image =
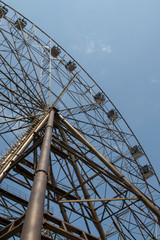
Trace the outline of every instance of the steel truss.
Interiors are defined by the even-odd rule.
[[[102,239],[160,239],[159,222],[160,217],[159,204],[160,193],[159,180],[146,154],[134,134],[112,102],[97,84],[79,64],[57,43],[31,22],[13,9],[0,1],[3,7],[0,8],[1,23],[0,48],[0,130],[1,157],[0,166],[0,188],[1,192],[0,199],[0,239],[6,239],[10,238],[17,239],[83,239],[87,240]],[[152,177],[147,179],[141,172],[144,165],[152,167]],[[105,97],[103,104],[97,103],[93,97],[100,91]],[[137,146],[141,150],[137,158],[132,152],[133,146]],[[116,118],[109,118],[109,112],[112,108],[117,113]],[[52,46],[58,47],[59,55],[53,56]],[[77,64],[77,68],[71,69],[68,64],[69,60]]]

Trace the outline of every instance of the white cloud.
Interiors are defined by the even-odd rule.
[[[112,50],[111,45],[107,44],[109,45],[103,43],[101,40],[97,40],[97,41],[92,39],[91,40],[89,36],[86,36],[85,51],[87,54],[91,54],[95,52],[96,51],[101,51],[108,54],[112,52]]]
[[[107,73],[107,70],[105,69],[101,71],[101,74],[104,75]]]
[[[158,79],[153,79],[152,78],[151,83],[156,84],[160,83],[160,80]]]
[[[93,40],[91,40],[87,42],[87,46],[86,51],[87,54],[92,54],[95,50],[95,45]]]
[[[112,51],[111,46],[110,45],[104,46],[106,45],[102,45],[102,51],[107,53],[111,53]]]

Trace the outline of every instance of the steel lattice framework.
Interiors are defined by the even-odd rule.
[[[60,46],[49,36],[22,15],[1,1],[0,12],[0,143],[0,151],[1,155],[0,168],[1,191],[0,200],[0,233],[1,239],[64,239],[90,240],[103,239],[160,239],[159,225],[160,213],[158,205],[160,194],[159,180],[145,152],[132,131],[112,102],[97,84],[79,64]],[[142,171],[144,165],[152,168],[152,177],[147,179]],[[105,98],[102,104],[97,102],[94,97],[99,91]],[[141,150],[138,157],[133,153],[133,146]],[[109,114],[112,109],[115,115],[112,119]]]

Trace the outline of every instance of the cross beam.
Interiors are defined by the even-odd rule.
[[[82,230],[66,222],[51,215],[46,212],[44,212],[43,227],[44,228],[49,230],[55,234],[58,234],[64,237],[68,238],[72,240],[99,240],[99,238]],[[7,239],[13,236],[13,235],[17,235],[21,230],[23,225],[24,217],[25,219],[25,214],[18,218],[14,221],[8,224],[4,228],[0,230],[0,239]],[[51,238],[44,236],[46,235],[41,235],[41,239],[46,239],[50,240]]]
[[[137,198],[135,197],[131,197],[129,198],[114,198],[100,199],[84,199],[70,200],[62,200],[58,202],[61,203],[66,203],[81,202],[91,202],[106,201],[112,201],[127,200],[137,200]]]

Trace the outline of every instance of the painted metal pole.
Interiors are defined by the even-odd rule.
[[[51,142],[53,126],[54,116],[54,110],[52,109],[49,116],[48,122],[46,128],[45,134],[42,145],[39,161],[35,175],[32,189],[27,210],[23,227],[21,236],[21,240],[40,240],[41,238],[41,231],[43,219],[44,206],[46,187],[48,175],[49,158]]]
[[[109,198],[105,199],[107,198],[103,199],[84,199],[70,200],[60,200],[59,203],[67,203],[82,202],[94,202],[105,201],[103,202],[110,201],[117,201],[121,200],[119,201],[123,200],[121,201],[126,200],[130,200],[128,201],[133,200],[137,200],[137,197],[131,197],[127,198]]]

